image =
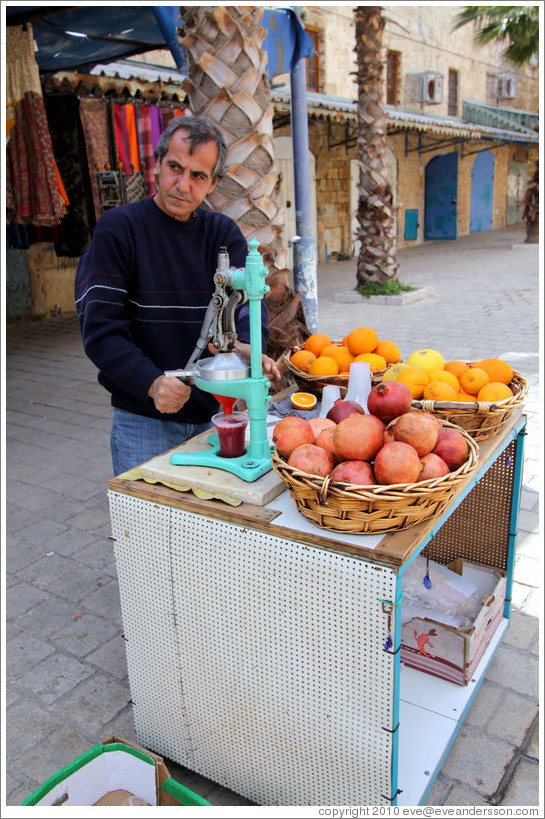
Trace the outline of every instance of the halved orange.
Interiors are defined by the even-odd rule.
[[[301,392],[296,392],[291,395],[291,402],[294,407],[301,410],[311,410],[316,406],[317,402],[317,397],[311,393]]]

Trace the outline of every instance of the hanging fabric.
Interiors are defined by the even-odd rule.
[[[151,119],[150,105],[139,105],[139,119],[141,144],[144,168],[144,175],[148,196],[154,195],[156,192],[155,167],[154,148],[152,140]]]
[[[114,113],[115,127],[118,155],[124,173],[129,174],[131,158],[128,129],[126,105],[122,104],[114,104]]]
[[[54,244],[58,256],[79,256],[88,244],[96,220],[95,216],[91,184],[87,161],[86,145],[79,110],[79,98],[73,93],[45,95],[44,101],[56,159],[70,199],[70,203],[67,214],[62,219],[60,231],[60,240]]]
[[[134,166],[134,170],[137,171],[140,169],[140,160],[137,128],[136,121],[136,113],[134,104],[128,102],[125,107],[129,148],[130,163]]]
[[[81,98],[79,110],[86,148],[87,156],[87,161],[90,178],[95,216],[96,220],[102,213],[101,204],[96,173],[97,169],[104,170],[106,165],[115,166],[115,162],[111,154],[111,149],[109,131],[107,103],[105,99],[91,98]]]
[[[160,137],[164,129],[163,122],[161,115],[161,111],[159,105],[152,105],[150,109],[151,129],[153,150],[155,150]]]
[[[24,30],[12,25],[6,29],[6,110],[7,140],[6,163],[6,202],[7,218],[23,224],[50,226],[59,224],[65,212],[66,190],[59,191],[52,143],[47,121],[38,68],[34,55],[34,41],[31,23],[27,23]]]

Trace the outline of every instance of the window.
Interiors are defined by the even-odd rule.
[[[458,71],[449,68],[448,77],[448,116],[458,116]]]
[[[398,105],[399,77],[400,52],[388,50],[387,54],[386,91],[386,104]]]
[[[315,29],[305,27],[305,31],[311,40],[315,49],[315,53],[311,55],[307,59],[307,90],[318,92],[321,91],[322,78],[322,74],[320,62],[320,31]]]

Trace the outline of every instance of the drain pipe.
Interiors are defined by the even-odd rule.
[[[291,88],[291,121],[293,152],[294,194],[295,201],[296,235],[293,239],[294,291],[301,294],[301,301],[308,329],[312,332],[316,332],[318,327],[317,267],[316,242],[312,234],[311,217],[310,180],[308,162],[308,118],[305,58],[301,58],[290,72]]]

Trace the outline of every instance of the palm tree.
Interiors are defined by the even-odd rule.
[[[466,8],[455,17],[455,30],[473,21],[475,25],[475,42],[481,45],[494,41],[508,43],[501,56],[514,67],[523,67],[532,60],[536,60],[539,54],[539,8],[535,6],[471,6]],[[537,161],[535,172],[528,185],[520,206],[524,208],[523,217],[526,224],[526,243],[537,243],[539,239],[539,176]]]
[[[508,43],[502,56],[508,62],[517,67],[523,66],[539,54],[539,6],[522,6],[468,6],[456,16],[454,30],[474,21],[476,27],[475,36],[476,43],[483,45],[493,41]]]
[[[386,174],[385,151],[386,143],[385,114],[382,103],[383,62],[382,53],[382,36],[386,20],[382,13],[382,6],[358,6],[355,10],[355,21],[358,98],[357,120],[358,124],[357,146],[360,163],[357,237],[360,241],[360,248],[357,264],[357,280],[359,285],[377,282],[397,281],[398,275],[398,264],[396,256],[396,240],[394,229],[393,193]]]
[[[274,108],[271,99],[267,65],[267,53],[262,44],[268,32],[262,25],[263,7],[245,7],[181,6],[181,42],[188,56],[188,77],[184,84],[192,114],[207,116],[220,126],[226,139],[228,150],[225,175],[204,203],[211,209],[226,214],[234,219],[247,239],[254,237],[260,242],[259,249],[268,272],[266,280],[271,289],[265,298],[269,312],[271,335],[267,349],[269,355],[279,362],[286,349],[302,343],[309,334],[299,296],[295,297],[288,284],[287,249],[283,240],[283,215],[278,196],[280,181],[275,159],[274,145],[272,137]]]

